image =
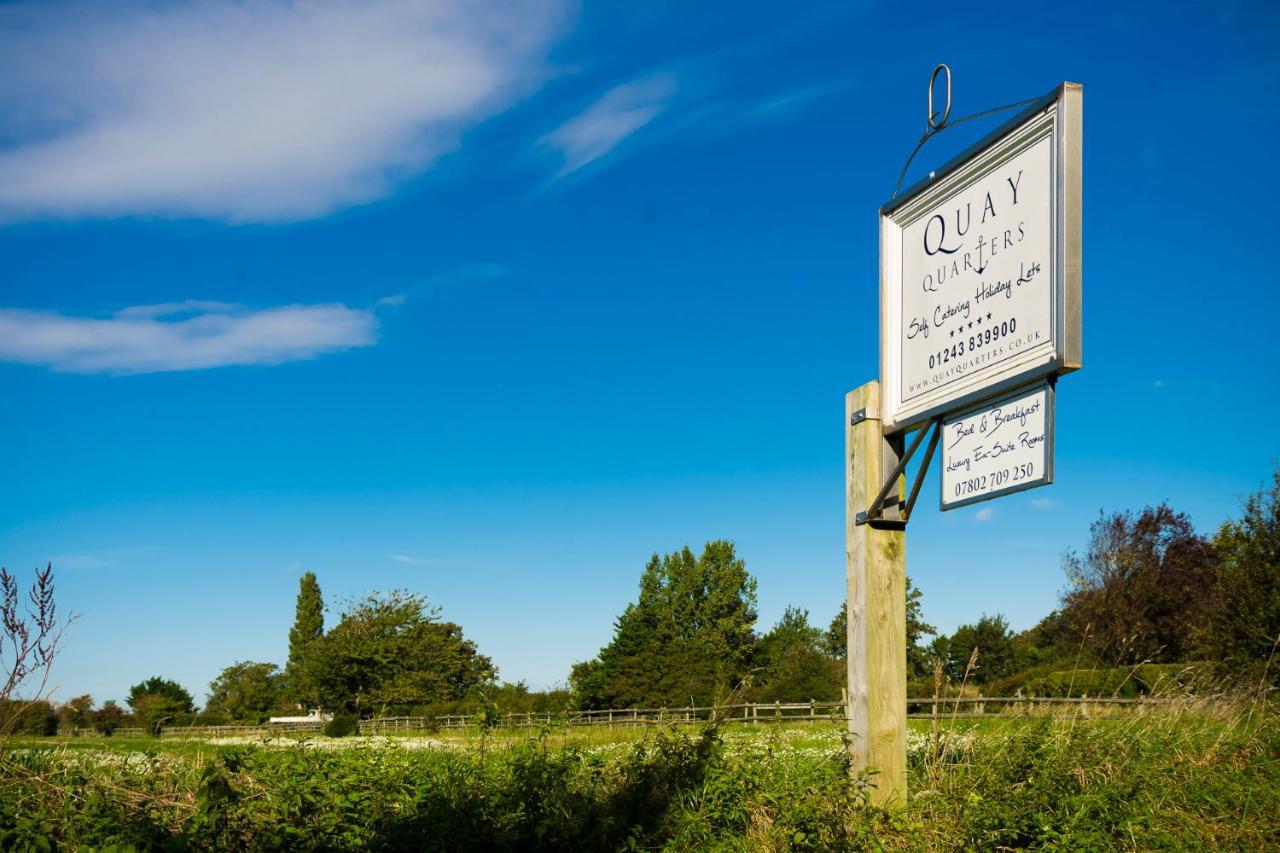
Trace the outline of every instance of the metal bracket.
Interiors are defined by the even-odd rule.
[[[908,450],[901,457],[878,494],[867,511],[857,513],[854,520],[857,525],[867,524],[876,529],[904,530],[914,507],[933,455],[941,436],[941,417],[932,423],[918,430]],[[932,435],[922,463],[918,470],[907,501],[897,519],[884,518],[884,511],[887,507],[900,504],[898,497],[889,494],[905,471],[907,465],[918,448],[932,425]]]
[[[867,420],[868,416],[866,408],[863,408],[856,411],[851,415],[850,424],[852,426],[857,425]]]

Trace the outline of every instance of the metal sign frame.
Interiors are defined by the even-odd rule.
[[[908,432],[940,416],[963,409],[1044,376],[1065,373],[1082,367],[1081,291],[1082,123],[1082,86],[1064,83],[880,209],[880,327],[881,335],[882,427],[886,435]],[[910,400],[904,399],[902,370],[902,232],[930,211],[1045,139],[1051,140],[1051,303],[1050,338],[984,367],[978,367]]]

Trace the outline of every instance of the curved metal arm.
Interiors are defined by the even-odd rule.
[[[930,128],[937,131],[946,126],[951,111],[952,91],[952,78],[951,71],[948,65],[943,63],[936,66],[931,75],[928,90],[928,102],[927,123]],[[936,112],[933,105],[933,94],[937,78],[940,72],[946,72],[946,104],[941,119],[935,122]]]

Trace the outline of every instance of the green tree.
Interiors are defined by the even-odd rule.
[[[472,687],[493,682],[497,673],[489,658],[478,653],[474,643],[464,638],[460,625],[440,620],[438,611],[429,606],[424,596],[398,590],[383,594],[375,593],[350,605],[336,626],[308,647],[304,667],[305,678],[315,686],[320,703],[326,710],[347,712],[360,716],[405,711],[412,707],[462,698]]]
[[[51,736],[57,734],[59,719],[57,711],[48,700],[26,700],[0,699],[0,731],[35,736]]]
[[[317,685],[308,678],[309,669],[306,664],[309,651],[324,635],[324,603],[316,576],[311,572],[306,572],[300,579],[295,611],[295,622],[289,633],[289,654],[284,677],[288,697],[305,706],[315,706],[319,699]]]
[[[644,705],[678,706],[710,702],[737,686],[749,669],[755,643],[756,585],[729,541],[709,541],[698,558],[688,547],[660,558],[655,552],[641,575],[639,601],[628,606],[615,622],[614,638],[593,661],[575,665],[570,679],[580,707]]]
[[[1055,610],[1043,618],[1034,626],[1019,633],[1015,638],[1014,658],[1017,670],[1056,664],[1062,661],[1072,661],[1076,656],[1079,648],[1072,648],[1072,638],[1067,634],[1061,611]]]
[[[216,679],[210,683],[210,691],[205,711],[223,715],[231,721],[257,723],[265,721],[281,704],[284,686],[283,675],[275,664],[244,661],[226,667]]]
[[[59,708],[58,712],[60,720],[60,726],[69,730],[92,727],[93,721],[93,711],[94,701],[91,695],[85,694],[71,698]]]
[[[1091,526],[1089,543],[1084,556],[1069,552],[1064,558],[1064,570],[1073,585],[1063,597],[1062,615],[1074,642],[1100,662],[1114,665],[1185,660],[1192,648],[1193,636],[1207,611],[1214,586],[1217,560],[1212,544],[1194,531],[1189,517],[1164,505],[1146,508],[1136,517],[1129,511],[1101,517]]]
[[[1274,660],[1276,645],[1280,640],[1280,467],[1273,472],[1270,488],[1261,489],[1246,500],[1242,518],[1224,523],[1213,542],[1219,562],[1204,622],[1196,636],[1196,648],[1205,657],[1223,662],[1229,671],[1254,677],[1267,670],[1273,684],[1280,684],[1280,660]]]
[[[158,733],[162,726],[175,724],[184,715],[190,715],[195,711],[192,695],[176,682],[156,675],[144,681],[134,685],[130,689],[127,700],[134,716],[141,725],[153,733]]]
[[[1015,636],[1003,615],[990,616],[985,614],[975,623],[960,626],[950,637],[940,636],[931,644],[927,657],[941,660],[946,675],[956,684],[965,679],[966,669],[975,649],[978,654],[976,667],[968,676],[968,683],[985,684],[1009,674],[1016,669]]]
[[[825,633],[809,624],[807,611],[789,606],[777,624],[759,640],[757,648],[758,663],[757,688],[753,693],[757,701],[784,701],[829,700],[838,698],[845,679],[842,665],[824,652]]]
[[[127,720],[127,713],[113,700],[107,700],[93,715],[93,727],[101,734],[108,736],[112,735],[116,729],[122,726]]]
[[[925,635],[936,635],[936,629],[922,620],[921,590],[913,585],[911,579],[906,577],[906,616],[907,670],[908,678],[927,674],[929,670],[929,650],[921,643]],[[847,609],[843,603],[833,618],[825,635],[823,645],[827,654],[835,660],[844,660],[847,653]]]

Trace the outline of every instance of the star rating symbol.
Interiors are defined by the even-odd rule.
[[[992,316],[990,312],[988,312],[986,316],[986,318],[989,322],[991,320]]]

